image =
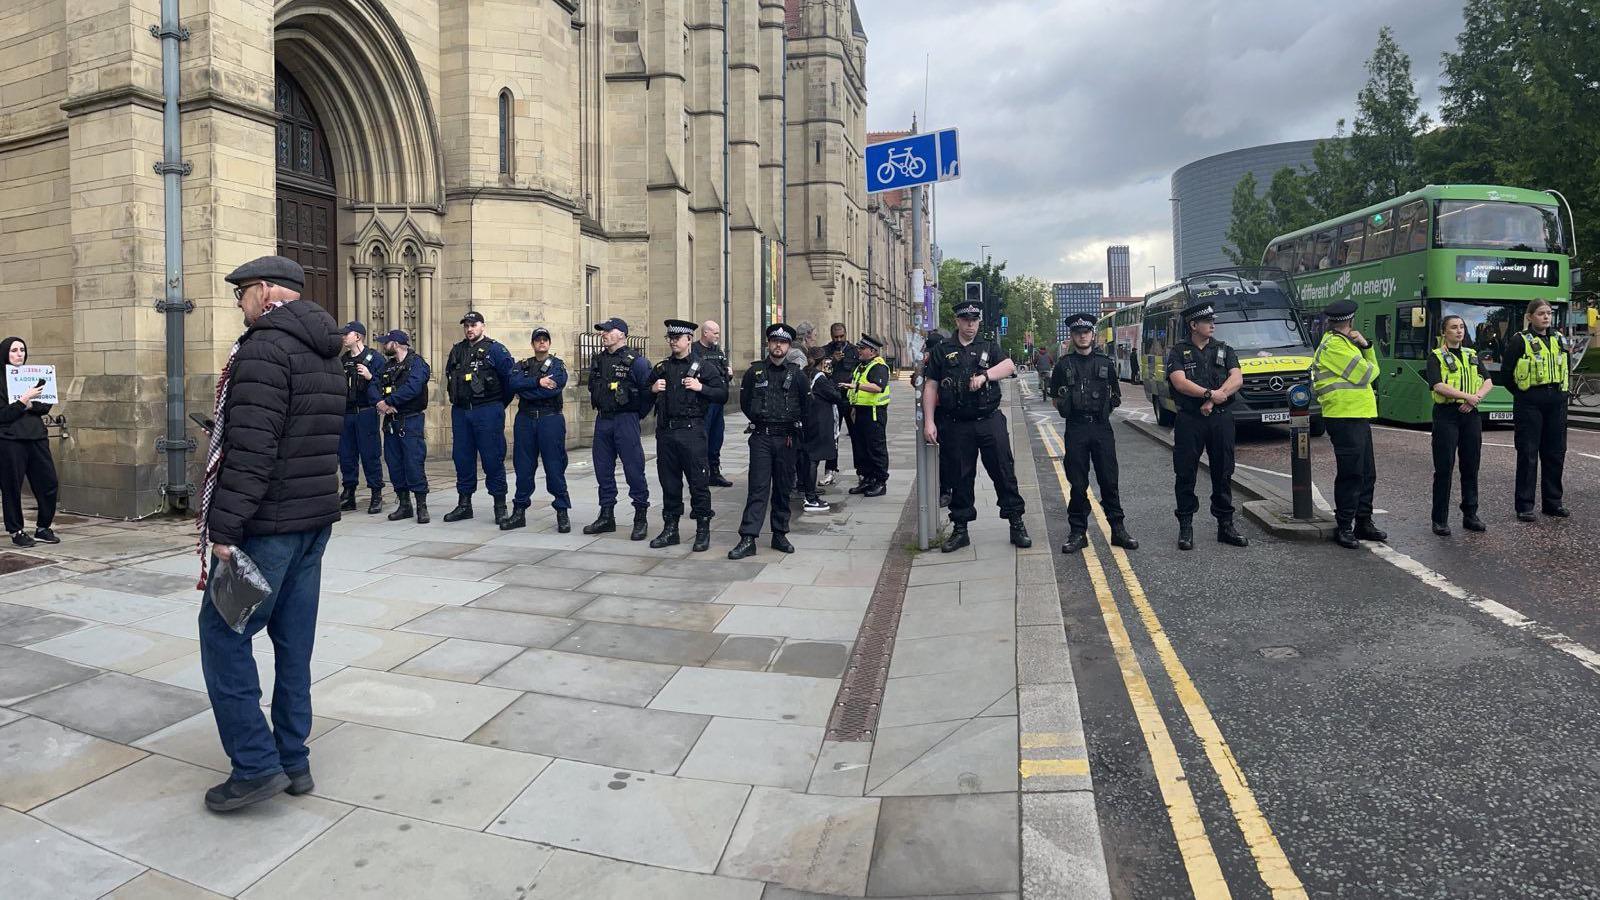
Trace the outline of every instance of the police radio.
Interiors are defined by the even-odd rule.
[[[547,356],[540,368],[541,377],[548,374],[553,364],[553,357]]]

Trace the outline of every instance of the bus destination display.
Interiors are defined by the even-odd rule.
[[[1547,260],[1476,256],[1458,256],[1456,263],[1457,282],[1469,284],[1504,284],[1554,286],[1559,283],[1559,267],[1555,262]]]

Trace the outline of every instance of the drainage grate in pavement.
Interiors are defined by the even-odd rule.
[[[915,535],[918,498],[914,489],[903,510],[849,659],[827,728],[827,740],[846,742],[871,741],[874,735],[888,676],[894,641],[900,619],[912,558],[909,546]]]
[[[46,559],[10,552],[0,552],[0,575],[9,574],[44,565],[47,561]]]

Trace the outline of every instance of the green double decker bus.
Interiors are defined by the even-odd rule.
[[[1469,185],[1431,186],[1274,239],[1265,251],[1263,264],[1291,272],[1310,319],[1331,300],[1348,299],[1359,302],[1354,326],[1375,343],[1382,371],[1376,386],[1380,418],[1407,423],[1430,422],[1433,402],[1423,374],[1427,357],[1437,345],[1440,319],[1446,315],[1462,315],[1467,327],[1467,345],[1475,349],[1497,385],[1481,406],[1490,422],[1511,422],[1511,401],[1499,370],[1507,339],[1524,327],[1523,314],[1528,301],[1543,297],[1555,306],[1557,327],[1568,332],[1570,234],[1553,194],[1512,187]]]

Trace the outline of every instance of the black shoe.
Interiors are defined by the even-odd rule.
[[[1363,540],[1382,542],[1387,540],[1387,533],[1377,527],[1371,518],[1358,520],[1354,528],[1354,534],[1358,539]]]
[[[526,527],[526,517],[525,512],[527,507],[520,505],[513,505],[511,512],[500,520],[499,529],[505,531]]]
[[[289,779],[289,785],[284,791],[293,796],[298,796],[312,792],[315,786],[309,767],[298,772],[284,772]]]
[[[355,495],[356,489],[356,485],[347,485],[342,488],[340,498],[340,511],[354,511],[357,507],[357,503]]]
[[[737,545],[727,554],[727,558],[731,560],[740,560],[755,555],[756,550],[754,537],[742,537]]]
[[[1352,527],[1347,526],[1339,528],[1335,533],[1333,540],[1345,549],[1360,549],[1360,543]]]
[[[501,523],[507,518],[508,514],[507,504],[504,495],[492,496],[493,504],[494,520],[497,525]]]
[[[1132,537],[1121,522],[1111,525],[1111,544],[1129,550],[1136,550],[1139,545],[1138,541]]]
[[[1192,525],[1188,523],[1180,523],[1180,529],[1177,544],[1178,548],[1182,551],[1189,551],[1193,550],[1194,544],[1194,535]]]
[[[616,522],[614,516],[614,506],[602,506],[598,517],[594,522],[582,528],[582,534],[591,535],[616,531]]]
[[[19,531],[13,533],[11,537],[12,543],[16,546],[25,548],[34,546],[36,541],[25,532]]]
[[[291,784],[288,776],[280,772],[272,775],[254,779],[242,780],[230,779],[209,789],[205,795],[205,806],[214,812],[230,812],[266,800],[284,791]]]
[[[650,541],[649,546],[656,549],[678,544],[680,540],[677,518],[665,518],[663,529],[659,535]]]
[[[474,513],[471,501],[472,494],[458,494],[458,504],[454,509],[443,516],[443,521],[449,523],[474,518]]]
[[[564,509],[560,509],[556,511],[556,517],[557,529],[559,533],[570,533],[571,527],[568,510]]]
[[[386,517],[389,521],[398,521],[410,518],[414,515],[410,499],[410,493],[407,491],[396,490],[396,494],[399,506]]]
[[[951,502],[954,495],[950,492],[941,492],[939,496],[938,505],[941,508],[947,508]]]
[[[880,497],[886,494],[886,482],[875,482],[862,492],[862,496],[867,497]]]
[[[795,553],[795,548],[793,544],[787,539],[786,534],[774,532],[769,545],[774,549],[784,553]]]
[[[647,508],[640,508],[636,507],[633,525],[630,535],[630,540],[637,541],[645,540],[648,536],[648,512]]]
[[[1438,522],[1433,522],[1431,527],[1434,534],[1438,536],[1445,537],[1451,536],[1452,532],[1451,528],[1446,524]]]
[[[710,518],[697,519],[694,541],[692,547],[692,552],[704,552],[709,549],[710,541]]]
[[[371,488],[371,494],[367,514],[372,515],[380,513],[383,507],[382,492],[382,487]]]
[[[1537,517],[1532,511],[1522,512],[1520,511],[1516,513],[1517,519],[1522,522],[1537,522]]]
[[[1485,532],[1487,529],[1485,525],[1475,513],[1465,513],[1462,522],[1464,528],[1469,531],[1476,532]]]
[[[426,494],[417,494],[415,497],[415,521],[419,524],[428,524],[431,520],[426,503]]]
[[[961,549],[970,545],[970,537],[965,523],[954,523],[950,535],[942,542],[941,552],[948,553]]]
[[[49,527],[41,527],[36,529],[33,535],[34,540],[41,543],[52,544],[57,544],[61,543],[60,539]]]
[[[1219,520],[1217,535],[1217,542],[1239,547],[1248,547],[1248,539],[1238,532],[1232,520]]]
[[[732,482],[726,479],[722,474],[719,466],[712,466],[710,468],[708,481],[709,485],[717,487],[727,487],[732,486]]]
[[[1066,553],[1075,553],[1079,552],[1089,545],[1088,538],[1084,531],[1072,530],[1069,534],[1066,540],[1060,547],[1061,552]]]
[[[1021,517],[1011,520],[1009,538],[1012,545],[1021,549],[1031,548],[1032,540]]]
[[[864,480],[848,490],[848,494],[856,495],[863,494],[870,488],[871,484],[870,482]]]
[[[1563,506],[1556,506],[1543,509],[1543,513],[1548,516],[1560,518],[1568,518],[1570,514],[1569,510]]]

